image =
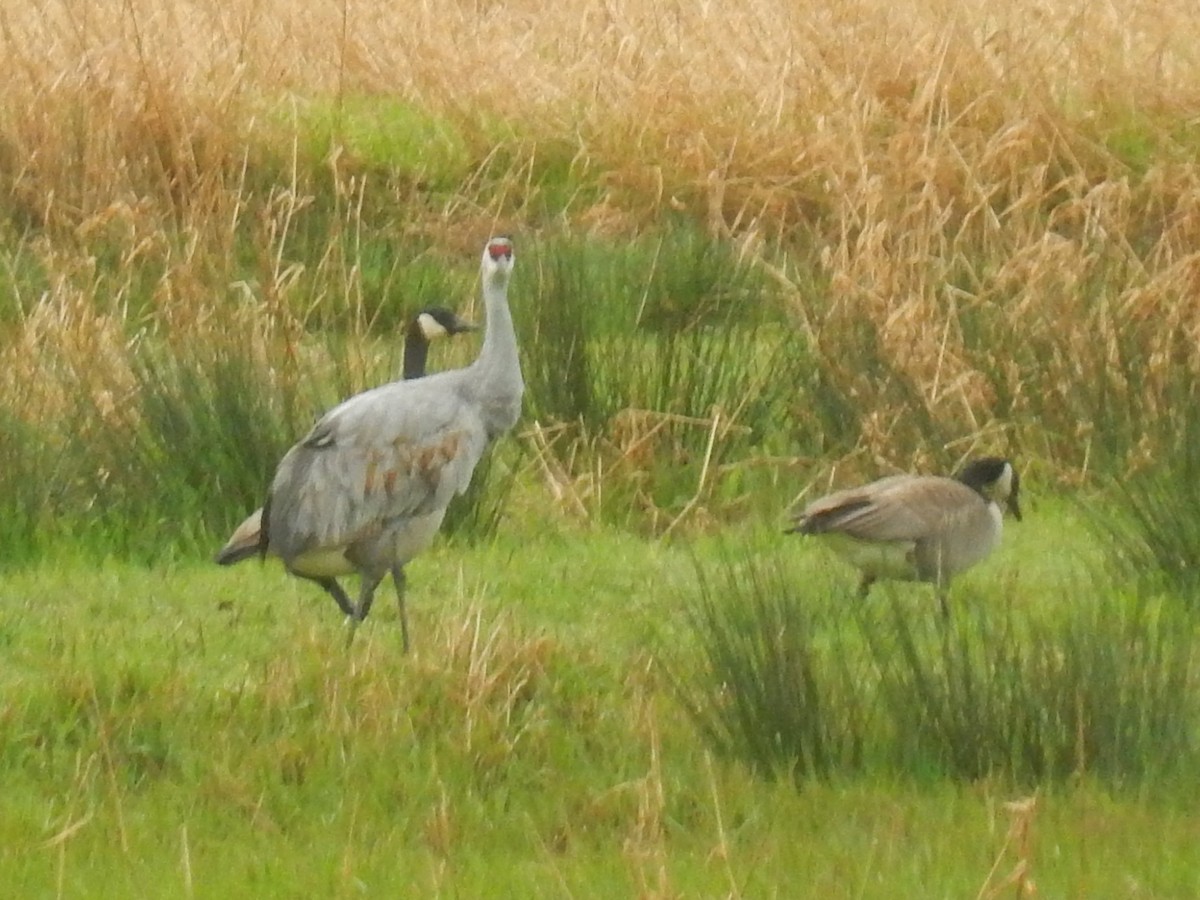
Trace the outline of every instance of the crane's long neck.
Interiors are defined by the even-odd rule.
[[[486,313],[486,330],[482,348],[473,368],[479,397],[484,407],[490,428],[498,433],[512,427],[519,415],[523,384],[514,325],[507,299],[507,275],[485,274],[483,280],[483,291]]]
[[[403,366],[403,378],[407,380],[424,377],[426,371],[428,350],[429,344],[421,330],[420,324],[415,321],[407,328],[404,351]]]

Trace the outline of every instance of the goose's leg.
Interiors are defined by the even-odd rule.
[[[877,579],[875,575],[868,573],[864,573],[859,586],[859,598],[864,599],[867,597],[871,587]]]

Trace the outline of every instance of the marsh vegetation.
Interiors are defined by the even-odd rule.
[[[641,0],[367,5],[131,0],[115,6],[4,3],[0,32],[0,558],[4,881],[33,894],[452,893],[768,896],[800,883],[825,896],[996,895],[996,891],[1163,896],[1200,894],[1194,848],[1198,742],[1196,445],[1198,352],[1200,27],[1189,6],[1172,2],[1079,10],[1065,3],[839,2],[812,9],[753,0],[727,8]],[[345,653],[334,609],[272,569],[209,570],[204,561],[261,497],[275,462],[320,411],[350,393],[398,376],[404,317],[432,301],[477,317],[477,247],[494,232],[513,233],[519,256],[511,293],[528,385],[524,418],[447,520],[446,541],[412,572],[428,644],[402,660],[385,614]],[[778,529],[791,502],[827,488],[902,470],[945,471],[981,451],[1019,461],[1030,504],[993,559],[956,585],[952,625],[940,630],[926,591],[900,586],[857,604],[849,571]],[[437,369],[466,362],[470,341],[433,350]]]

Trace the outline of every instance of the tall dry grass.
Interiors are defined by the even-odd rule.
[[[828,437],[796,444],[873,471],[896,464],[938,468],[979,447],[1032,455],[1063,478],[1153,462],[1173,405],[1192,399],[1196,362],[1200,167],[1196,165],[1200,24],[1184,2],[1082,5],[1053,0],[1001,4],[862,0],[811,7],[755,1],[739,5],[573,0],[553,6],[526,2],[305,4],[269,0],[126,2],[112,6],[4,3],[0,11],[0,232],[4,240],[0,401],[17,422],[42,423],[83,396],[99,421],[137,417],[137,353],[149,341],[184,348],[223,340],[232,328],[263,336],[251,359],[265,385],[322,370],[342,393],[379,377],[384,365],[359,347],[381,321],[376,293],[406,304],[414,284],[395,273],[413,260],[454,270],[494,228],[553,239],[583,235],[619,251],[629,238],[687,223],[770,277],[771,295],[818,360],[788,418],[800,422],[815,409]],[[333,327],[350,337],[333,349],[314,336]]]

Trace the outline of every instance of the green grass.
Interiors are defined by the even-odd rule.
[[[396,98],[377,95],[346,95],[335,98],[311,100],[288,110],[288,117],[295,116],[294,128],[302,137],[303,150],[314,162],[323,161],[333,154],[346,156],[340,161],[355,170],[397,175],[422,183],[433,191],[447,191],[460,182],[469,169],[469,153],[465,139],[452,122]]]
[[[401,657],[395,608],[385,593],[349,649],[340,617],[324,593],[269,564],[223,569],[187,560],[150,569],[115,561],[92,563],[67,551],[43,564],[9,571],[0,587],[0,766],[6,787],[0,818],[0,880],[20,895],[156,896],[344,894],[503,896],[783,896],[798,890],[830,897],[974,896],[999,857],[995,882],[1024,856],[1044,896],[1123,896],[1188,897],[1200,888],[1193,848],[1200,826],[1193,803],[1195,771],[1116,784],[1087,777],[1020,784],[1002,775],[956,782],[925,772],[828,766],[822,778],[800,781],[757,774],[708,747],[676,696],[671,680],[697,659],[686,601],[696,589],[696,558],[787,559],[766,571],[835,596],[854,576],[817,548],[769,530],[743,529],[692,542],[652,542],[605,529],[571,530],[521,516],[492,541],[468,545],[443,542],[409,567],[415,653]],[[1018,616],[1043,608],[1084,627],[1092,615],[1062,590],[1104,550],[1087,536],[1074,537],[1066,561],[1046,545],[1073,525],[1070,511],[1049,508],[1027,517],[993,559],[960,582],[979,619],[1015,594]],[[1002,804],[1037,792],[1027,845],[1005,847],[1009,816]],[[916,615],[935,609],[919,585],[892,594]],[[816,643],[827,644],[834,618],[813,623]],[[886,619],[889,594],[874,598],[874,612]]]

